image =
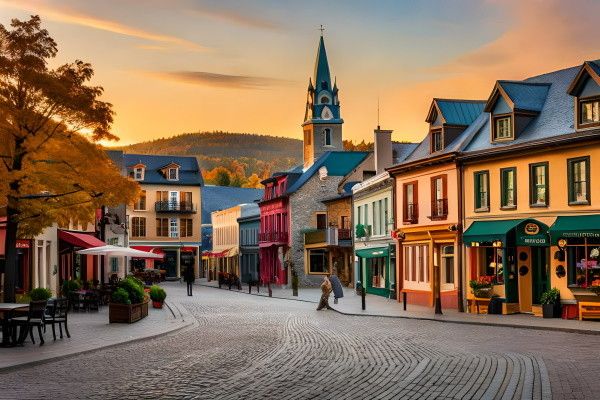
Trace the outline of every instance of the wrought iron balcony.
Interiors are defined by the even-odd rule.
[[[185,202],[161,201],[156,201],[155,204],[155,212],[160,213],[196,213],[197,211],[195,203]]]
[[[280,243],[287,243],[288,241],[288,233],[286,232],[278,232],[274,231],[276,232],[263,232],[259,233],[259,242],[263,243],[267,242]]]
[[[447,199],[438,199],[433,201],[432,200],[431,211],[431,215],[429,218],[432,220],[437,220],[446,219],[448,214],[448,204]]]

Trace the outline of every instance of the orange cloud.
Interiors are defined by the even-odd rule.
[[[143,71],[144,74],[162,79],[184,83],[225,88],[242,89],[259,89],[268,87],[277,84],[285,83],[286,81],[271,78],[236,75],[231,75],[207,72],[199,71],[188,71],[158,72]]]
[[[71,9],[52,7],[40,1],[22,0],[0,0],[0,5],[29,12],[42,14],[43,17],[49,19],[70,24],[83,26],[118,34],[161,43],[166,43],[180,46],[188,50],[195,51],[206,51],[208,48],[187,40],[173,36],[156,33],[125,25],[118,22],[99,18],[84,14]]]
[[[228,22],[235,24],[252,28],[275,30],[279,29],[280,26],[271,21],[247,15],[244,15],[230,10],[220,9],[211,9],[204,8],[200,9],[193,9],[192,12],[203,16]]]

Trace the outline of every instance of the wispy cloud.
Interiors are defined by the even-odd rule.
[[[204,7],[202,8],[196,8],[191,11],[194,13],[209,18],[218,20],[242,26],[252,28],[270,30],[277,30],[281,28],[280,26],[272,21],[262,18],[240,13],[232,10],[220,8],[221,9]]]
[[[21,0],[0,0],[0,5],[33,13],[39,14],[43,17],[56,21],[70,24],[83,26],[131,37],[133,37],[155,42],[180,46],[192,51],[206,51],[208,48],[193,42],[174,36],[157,33],[126,25],[118,22],[99,18],[76,11],[68,8],[51,6],[41,1]]]
[[[198,71],[143,71],[144,74],[161,79],[183,83],[214,87],[237,89],[264,89],[272,86],[286,84],[288,81],[271,78],[239,75],[232,75],[215,73]]]

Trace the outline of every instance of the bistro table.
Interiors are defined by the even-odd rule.
[[[0,303],[0,310],[3,314],[2,325],[2,340],[1,347],[8,347],[14,345],[11,340],[12,339],[11,330],[9,325],[9,321],[12,317],[15,310],[19,310],[23,311],[29,307],[29,304],[11,303]]]

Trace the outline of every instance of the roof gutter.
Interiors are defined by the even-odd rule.
[[[418,160],[393,166],[385,169],[391,174],[397,174],[408,171],[412,169],[430,166],[456,160],[456,152],[453,152],[431,158]]]

